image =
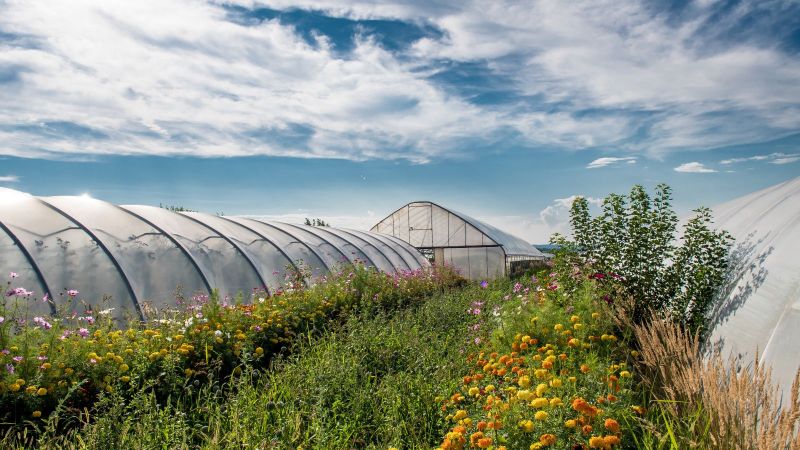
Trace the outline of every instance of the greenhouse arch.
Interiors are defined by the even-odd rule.
[[[240,217],[225,217],[193,212],[176,212],[158,207],[139,205],[117,205],[84,196],[39,197],[0,187],[0,270],[6,274],[15,273],[14,286],[23,286],[39,299],[47,295],[53,302],[27,301],[31,315],[56,313],[56,308],[77,309],[80,305],[70,303],[67,290],[80,290],[80,296],[100,309],[110,309],[117,319],[129,315],[145,321],[149,307],[160,308],[172,305],[179,288],[183,295],[207,294],[217,289],[221,296],[233,297],[242,292],[246,301],[254,290],[276,291],[284,286],[289,272],[300,267],[310,272],[312,279],[325,275],[341,264],[360,262],[388,273],[414,271],[431,265],[411,244],[375,233],[329,227],[315,227]]]

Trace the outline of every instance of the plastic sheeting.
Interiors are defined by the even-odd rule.
[[[784,395],[789,395],[791,385],[800,362],[797,351],[800,344],[800,226],[800,177],[734,200],[714,208],[715,225],[730,232],[736,239],[732,255],[732,271],[724,294],[714,308],[711,339],[711,344],[721,349],[724,353],[745,357],[745,363],[752,360],[757,351],[762,362],[772,366],[774,379],[781,385]]]
[[[371,230],[405,242],[419,249],[445,249],[440,253],[442,261],[436,261],[452,265],[466,277],[472,279],[496,278],[504,275],[506,270],[506,258],[537,260],[546,259],[545,255],[526,241],[466,215],[443,207],[432,202],[423,201],[409,203],[394,212],[374,226]]]
[[[301,267],[315,277],[321,276],[343,264],[359,261],[387,272],[404,272],[429,266],[427,260],[415,249],[402,241],[375,233],[324,227],[311,227],[237,217],[225,217],[193,212],[175,212],[151,206],[133,205],[119,206],[87,197],[39,197],[0,187],[0,274],[17,273],[18,277],[12,280],[12,287],[21,287],[34,292],[35,301],[28,301],[30,315],[84,310],[74,302],[80,299],[102,309],[112,308],[113,317],[145,319],[150,306],[161,307],[174,304],[176,293],[188,296],[217,289],[223,297],[241,294],[246,301],[252,289],[276,290],[282,287],[289,272]],[[66,294],[71,288],[81,292],[76,299]],[[39,301],[46,293],[55,304]]]

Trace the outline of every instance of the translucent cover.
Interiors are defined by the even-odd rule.
[[[284,284],[288,270],[302,266],[314,276],[321,276],[340,264],[361,261],[388,272],[413,270],[429,266],[428,261],[411,245],[392,236],[362,231],[288,224],[237,217],[223,217],[193,212],[178,213],[157,207],[136,205],[118,206],[88,197],[37,197],[0,187],[0,273],[16,273],[11,286],[35,292],[35,299],[27,304],[31,314],[51,313],[50,305],[40,299],[49,290],[59,310],[80,312],[110,309],[116,318],[135,317],[146,320],[150,305],[161,308],[174,305],[176,290],[187,295],[218,290],[221,295],[233,297],[239,293],[249,302],[251,290],[264,286],[273,291]],[[74,298],[66,294],[70,288],[81,292]]]
[[[375,225],[370,231],[383,234],[405,242],[418,249],[437,249],[448,248],[452,250],[441,254],[439,249],[432,254],[440,254],[446,263],[454,265],[465,276],[472,279],[502,276],[505,272],[506,264],[505,257],[520,257],[526,259],[545,259],[545,255],[528,243],[497,228],[458,212],[443,207],[432,202],[411,202],[400,208]],[[456,251],[460,248],[469,248],[469,251]]]

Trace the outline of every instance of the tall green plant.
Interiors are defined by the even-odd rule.
[[[707,208],[699,208],[683,228],[681,239],[676,236],[678,220],[672,206],[672,190],[665,184],[659,184],[652,199],[642,186],[636,184],[627,195],[611,194],[602,201],[602,213],[593,218],[590,213],[588,201],[580,197],[573,202],[570,213],[573,241],[560,236],[554,236],[551,241],[565,246],[568,252],[579,257],[598,273],[598,278],[621,284],[625,293],[634,299],[632,315],[638,322],[651,310],[668,312],[684,326],[702,330],[711,304],[720,288],[728,267],[728,254],[732,239],[728,232],[714,229],[711,211]]]

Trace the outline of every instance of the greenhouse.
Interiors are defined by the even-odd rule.
[[[54,301],[27,301],[28,315],[55,313],[58,308],[76,309],[78,305],[65,305],[72,296],[92,302],[99,308],[110,309],[113,316],[119,318],[129,315],[145,320],[149,309],[173,304],[177,295],[209,294],[216,289],[221,296],[235,296],[243,290],[247,301],[253,288],[273,292],[281,287],[292,270],[301,268],[314,278],[326,274],[338,264],[358,261],[388,273],[414,270],[429,266],[429,262],[412,246],[400,239],[376,233],[328,227],[316,227],[192,212],[175,212],[158,207],[137,205],[117,205],[84,196],[37,197],[14,190],[0,188],[0,272],[15,277],[13,287],[23,286],[31,298],[41,299],[45,295]]]
[[[400,208],[372,227],[371,231],[391,236],[408,243],[416,248],[434,264],[450,264],[461,272],[463,276],[473,280],[499,277],[518,274],[530,267],[539,264],[546,259],[546,255],[527,242],[483,222],[429,201],[419,201],[410,203]]]

